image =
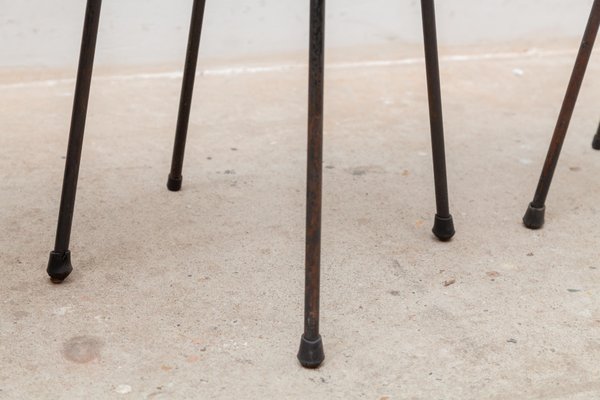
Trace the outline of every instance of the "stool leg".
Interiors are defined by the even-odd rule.
[[[421,0],[426,66],[431,134],[436,200],[436,212],[434,226],[432,230],[436,237],[443,241],[448,241],[454,236],[455,231],[452,217],[449,210],[448,190],[446,168],[444,134],[438,54],[435,11],[434,0]]]
[[[182,183],[182,171],[188,127],[194,86],[199,48],[206,0],[194,0],[191,19],[182,86],[175,137],[171,168],[168,180],[167,186],[170,191],[180,191]]]
[[[102,0],[88,0],[86,10],[77,76],[66,160],[55,244],[54,250],[50,254],[47,271],[53,283],[60,283],[71,273],[72,269],[69,247],[77,184],[85,126],[92,74],[99,20]]]
[[[319,331],[320,266],[321,234],[322,166],[323,124],[324,61],[325,0],[310,0],[310,32],[308,126],[307,183],[306,245],[305,250],[305,306],[304,329],[298,354],[298,359],[304,368],[318,368],[324,359],[324,354],[322,341]]]
[[[594,137],[592,144],[593,149],[598,150],[600,150],[600,124],[599,124],[597,132]]]
[[[532,229],[539,229],[544,225],[545,203],[565,138],[590,57],[600,24],[600,0],[594,0],[590,16],[579,51],[562,106],[539,181],[533,200],[530,204],[523,218],[523,222],[526,227]]]

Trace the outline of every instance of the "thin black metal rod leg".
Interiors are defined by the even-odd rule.
[[[431,134],[436,200],[436,213],[433,231],[436,237],[443,241],[451,240],[455,233],[453,220],[449,210],[449,202],[445,154],[444,131],[440,78],[434,0],[421,0],[426,66]]]
[[[305,368],[318,368],[324,360],[324,353],[322,341],[319,331],[320,275],[321,231],[322,189],[323,115],[324,77],[324,54],[325,0],[311,0],[310,9],[309,83],[307,179],[306,247],[305,252],[305,306],[304,329],[298,354],[298,359]]]
[[[87,112],[97,36],[102,0],[88,0],[86,10],[77,76],[73,107],[61,198],[55,245],[54,249],[50,254],[47,271],[53,283],[61,283],[72,271],[71,258],[69,247],[77,184]]]
[[[172,191],[180,191],[182,184],[182,172],[186,141],[189,123],[190,114],[200,43],[205,5],[206,0],[194,0],[189,33],[183,79],[178,115],[174,145],[171,167],[167,185],[168,189]]]
[[[594,137],[592,144],[593,149],[598,150],[600,150],[600,124],[599,124],[597,132]]]
[[[591,13],[585,31],[561,109],[543,168],[533,200],[530,204],[523,218],[523,222],[526,227],[532,229],[539,229],[544,225],[545,203],[560,154],[568,129],[577,100],[600,24],[600,0],[594,0]]]

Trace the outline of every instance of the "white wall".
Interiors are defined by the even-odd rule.
[[[467,44],[521,40],[546,42],[549,38],[580,37],[593,0],[437,0],[440,44]],[[231,57],[301,50],[305,48],[308,28],[308,0],[207,0],[204,31],[201,54],[206,57]],[[98,46],[97,63],[104,64],[168,63],[181,60],[183,56],[192,0],[104,0]],[[71,65],[76,62],[86,0],[0,0],[0,66],[54,66]],[[396,42],[400,43],[415,43],[421,40],[419,0],[328,0],[327,38],[328,45],[334,47]]]

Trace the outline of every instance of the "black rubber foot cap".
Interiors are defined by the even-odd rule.
[[[455,231],[452,216],[446,217],[441,217],[436,214],[435,219],[434,225],[432,231],[437,238],[442,241],[448,241],[455,235]]]
[[[306,368],[312,369],[316,369],[321,365],[325,358],[324,353],[322,340],[320,336],[314,341],[310,341],[306,339],[303,334],[301,341],[300,348],[297,357],[301,365]]]
[[[596,150],[600,150],[600,133],[594,136],[592,144],[592,148]]]
[[[69,275],[73,269],[71,262],[71,255],[70,251],[60,252],[52,251],[50,254],[49,260],[47,268],[47,272],[51,279],[52,283],[62,283]]]
[[[523,218],[523,223],[527,228],[532,229],[540,229],[544,224],[545,217],[545,213],[546,207],[537,208],[530,204]]]
[[[182,177],[175,177],[175,178],[170,175],[169,176],[167,186],[168,190],[173,191],[175,192],[180,190],[182,186]]]

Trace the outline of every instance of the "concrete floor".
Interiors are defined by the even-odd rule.
[[[436,15],[440,43],[447,45],[478,45],[526,39],[580,37],[594,0],[453,0],[436,2]],[[303,51],[307,45],[309,22],[309,3],[296,0],[220,0],[206,2],[202,36],[201,53],[203,57],[259,57],[270,54]],[[181,61],[185,53],[192,0],[128,0],[103,2],[100,20],[96,59],[98,65],[143,65]],[[0,0],[0,67],[43,66],[63,67],[76,64],[86,3],[80,0],[54,0],[50,1],[26,0]],[[332,0],[327,3],[326,34],[328,46],[335,48],[340,47],[387,45],[399,47],[406,44],[421,44],[422,36],[420,2],[391,0]]]
[[[547,44],[534,52],[526,46],[497,47],[487,55],[477,48],[442,48],[442,62],[450,192],[457,233],[452,243],[437,243],[430,232],[434,210],[426,92],[420,48],[331,51],[327,73],[323,258],[322,331],[327,359],[319,371],[302,370],[295,357],[302,328],[306,94],[305,54],[265,61],[240,60],[237,69],[203,61],[204,74],[197,83],[182,192],[173,194],[165,190],[180,83],[176,65],[151,68],[98,69],[93,86],[71,247],[75,271],[63,285],[52,285],[43,271],[53,243],[72,98],[74,70],[3,70],[0,74],[0,264],[4,273],[0,286],[0,399],[148,398],[181,399],[241,398],[246,399],[596,399],[600,397],[600,274],[598,240],[600,154],[589,147],[598,122],[600,67],[597,57],[592,61],[548,203],[547,224],[541,232],[525,230],[519,222],[534,189],[574,59],[575,41]],[[365,60],[405,60],[371,64]]]

